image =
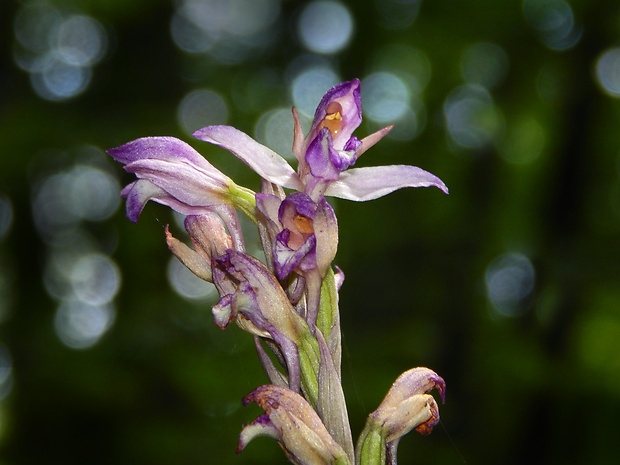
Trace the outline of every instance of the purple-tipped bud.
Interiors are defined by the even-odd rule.
[[[422,434],[429,434],[439,421],[439,413],[436,401],[428,392],[434,388],[438,391],[443,402],[445,394],[445,382],[439,375],[427,368],[414,368],[400,375],[394,383],[377,410],[369,415],[365,429],[358,443],[358,455],[368,457],[374,456],[389,457],[392,465],[396,464],[396,450],[400,438],[414,429]]]

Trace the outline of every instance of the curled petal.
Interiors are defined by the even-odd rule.
[[[330,132],[327,128],[323,128],[318,135],[310,144],[306,153],[305,159],[310,171],[311,175],[315,178],[321,179],[323,181],[333,181],[338,179],[342,170],[337,167],[333,161],[337,159],[338,155],[332,144],[332,137]]]
[[[313,234],[309,236],[301,246],[296,249],[292,249],[288,245],[290,234],[290,230],[284,230],[277,235],[273,248],[274,268],[275,272],[279,279],[283,279],[291,273],[294,269],[298,269],[303,272],[316,268],[316,236]]]
[[[170,207],[183,214],[204,214],[212,205],[230,204],[229,189],[233,183],[230,179],[214,167],[189,145],[173,137],[145,137],[106,151],[114,158],[125,165],[125,170],[136,175],[138,181],[130,184],[121,192],[121,196],[127,198],[127,217],[135,222],[147,201],[152,200]]]
[[[360,82],[357,78],[353,80],[339,84],[330,89],[323,97],[316,110],[311,130],[307,138],[308,141],[312,141],[323,127],[328,127],[334,136],[334,147],[338,150],[343,150],[345,145],[349,140],[354,130],[361,124],[362,118],[360,87]],[[328,119],[330,115],[336,116],[337,121]]]
[[[404,165],[390,165],[386,166],[355,168],[342,172],[339,179],[332,182],[328,185],[324,195],[356,201],[366,201],[378,198],[405,187],[426,187],[435,186],[448,194],[448,189],[439,178],[426,171],[414,166]]]
[[[272,150],[256,141],[246,134],[230,126],[217,125],[205,127],[195,132],[193,136],[199,139],[222,147],[231,152],[263,178],[280,186],[298,190],[304,190],[297,174],[284,158]]]
[[[272,423],[267,414],[263,414],[254,421],[244,426],[240,435],[237,449],[237,453],[242,452],[249,443],[255,438],[261,436],[266,436],[277,440],[281,440],[281,434],[277,427]]]
[[[138,218],[147,202],[151,200],[169,207],[182,214],[189,215],[199,215],[209,213],[213,208],[202,206],[193,206],[185,203],[176,198],[146,179],[139,179],[126,186],[121,192],[121,197],[126,199],[126,216],[132,222],[137,223]]]

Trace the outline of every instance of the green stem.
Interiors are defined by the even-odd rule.
[[[356,456],[356,465],[384,465],[386,458],[386,434],[378,423],[370,416],[369,416],[364,429],[360,435],[357,444],[355,456]]]

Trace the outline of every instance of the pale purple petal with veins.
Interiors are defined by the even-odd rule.
[[[272,150],[256,141],[246,134],[230,126],[208,126],[195,132],[193,136],[199,139],[222,147],[231,152],[263,178],[269,181],[284,187],[303,191],[303,186],[297,174],[284,158]]]
[[[324,195],[356,201],[366,201],[378,198],[405,187],[426,187],[435,186],[448,194],[448,189],[439,178],[426,171],[414,166],[404,165],[390,165],[386,166],[355,168],[342,172],[339,179],[330,183],[327,187]]]
[[[135,224],[146,203],[151,200],[169,207],[182,214],[189,215],[199,215],[207,213],[212,209],[201,206],[190,206],[180,201],[167,193],[162,189],[145,179],[141,179],[126,186],[121,192],[121,197],[126,199],[126,217]]]
[[[107,153],[116,160],[126,165],[140,160],[149,159],[155,159],[165,161],[172,163],[185,163],[193,166],[199,170],[208,173],[214,177],[219,177],[220,181],[225,183],[228,179],[225,175],[212,166],[208,161],[188,144],[173,137],[163,136],[161,137],[146,137],[137,139],[118,147],[107,150]]]
[[[170,207],[183,214],[202,214],[207,212],[211,206],[231,203],[227,193],[232,181],[208,162],[189,145],[173,137],[145,137],[106,151],[116,160],[126,165],[125,170],[136,175],[138,181],[131,183],[122,190],[121,196],[127,198],[127,217],[135,223],[147,200],[152,200]]]

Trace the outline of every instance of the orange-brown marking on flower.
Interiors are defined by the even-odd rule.
[[[299,214],[296,214],[293,218],[293,222],[297,231],[303,234],[311,234],[314,232],[312,222],[309,218]]]
[[[330,131],[333,138],[340,132],[342,125],[342,106],[337,102],[331,102],[328,106],[326,110],[326,115],[325,117],[319,126],[319,130],[324,127],[327,127]]]

